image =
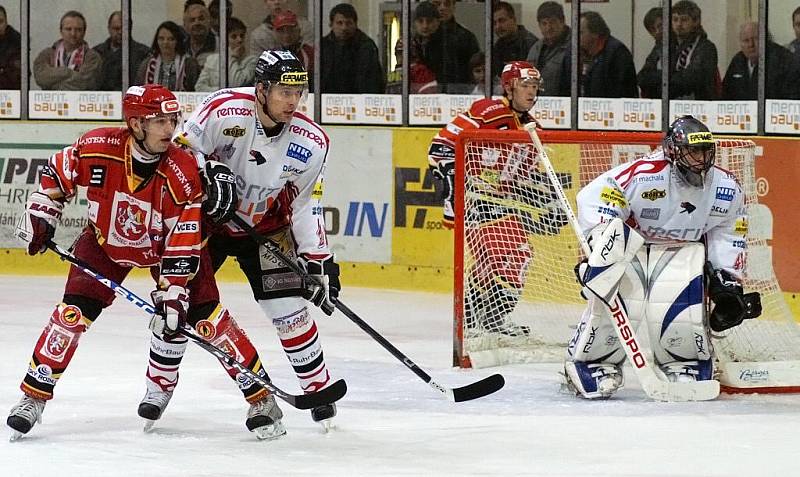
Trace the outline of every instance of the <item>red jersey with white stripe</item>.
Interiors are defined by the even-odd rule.
[[[708,172],[704,187],[700,188],[686,184],[669,161],[664,158],[660,149],[643,158],[617,166],[596,178],[577,194],[578,218],[582,229],[587,232],[597,225],[618,217],[637,230],[648,243],[668,241],[695,242],[705,240],[708,257],[715,269],[724,269],[739,278],[742,274],[748,222],[742,191],[733,174],[716,166]]]
[[[68,200],[75,196],[77,186],[87,187],[88,217],[98,242],[110,259],[122,265],[146,268],[160,266],[159,284],[166,286],[172,284],[185,286],[197,271],[201,246],[201,219],[202,183],[194,156],[171,144],[162,156],[155,172],[144,180],[133,173],[131,151],[132,139],[127,128],[99,128],[86,133],[73,144],[52,155],[41,177],[40,190],[53,197],[62,195]]]
[[[314,256],[327,256],[329,252],[321,204],[324,171],[330,140],[321,127],[306,116],[296,112],[290,122],[286,123],[277,135],[267,136],[255,113],[256,106],[253,87],[220,90],[208,96],[184,124],[182,131],[176,131],[175,140],[195,152],[199,160],[213,159],[227,164],[237,176],[236,185],[239,198],[238,215],[261,232],[266,233],[290,224],[299,253]],[[230,222],[225,225],[225,233],[232,236],[244,236],[244,232]]]

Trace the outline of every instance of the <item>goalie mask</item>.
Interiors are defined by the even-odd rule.
[[[670,126],[664,138],[663,143],[664,156],[675,166],[678,173],[689,185],[696,187],[703,187],[706,175],[714,164],[715,158],[715,142],[712,134],[704,124],[692,116],[687,115],[676,119]]]

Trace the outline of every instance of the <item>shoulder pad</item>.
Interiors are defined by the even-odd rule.
[[[471,117],[486,120],[490,120],[499,116],[504,116],[510,114],[511,112],[507,105],[502,100],[486,99],[487,98],[476,101],[470,108],[469,113]]]
[[[170,145],[166,153],[166,158],[164,159],[166,166],[164,170],[169,188],[176,202],[181,203],[193,200],[203,193],[202,182],[200,175],[196,158],[190,153],[175,145]]]

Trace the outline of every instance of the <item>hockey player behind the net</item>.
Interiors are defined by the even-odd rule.
[[[589,399],[609,397],[623,385],[622,366],[625,356],[613,327],[612,319],[604,302],[611,302],[617,292],[635,327],[645,318],[656,365],[671,382],[687,382],[712,379],[713,355],[706,322],[717,333],[761,314],[758,293],[743,294],[741,282],[745,258],[747,222],[743,193],[733,174],[714,165],[716,144],[707,127],[692,116],[683,116],[672,123],[663,139],[663,147],[640,159],[614,167],[588,184],[577,195],[578,218],[581,228],[590,239],[591,255],[575,269],[590,301],[566,350],[565,373],[568,387],[579,395]],[[716,304],[707,320],[705,294]]]
[[[174,95],[162,85],[132,86],[123,97],[123,112],[128,128],[98,128],[85,133],[73,144],[52,155],[42,171],[39,189],[30,195],[15,234],[26,243],[29,255],[45,252],[48,239],[52,239],[65,203],[75,197],[78,187],[87,187],[89,224],[73,243],[73,254],[99,273],[118,283],[122,282],[133,267],[149,268],[157,282],[156,294],[161,297],[158,307],[165,317],[160,321],[174,330],[184,320],[187,306],[187,283],[197,271],[201,252],[201,237],[198,225],[201,218],[202,183],[194,157],[173,144],[171,139],[180,117],[180,107]],[[7,424],[13,431],[12,440],[27,433],[41,418],[46,402],[52,398],[55,385],[70,363],[81,337],[115,297],[115,293],[72,265],[67,279],[62,300],[55,308],[36,343],[21,389],[24,395],[8,416]]]
[[[220,90],[209,95],[175,135],[175,141],[194,153],[199,162],[218,161],[230,167],[235,176],[234,200],[226,200],[229,210],[218,210],[217,225],[208,223],[208,247],[212,269],[217,271],[229,257],[234,256],[250,284],[254,298],[275,327],[282,346],[305,392],[316,392],[332,381],[324,359],[316,324],[307,307],[307,299],[331,315],[339,288],[339,269],[328,247],[322,211],[323,176],[329,145],[328,137],[315,122],[296,111],[307,91],[308,75],[302,64],[290,51],[269,50],[262,53],[256,64],[255,86]],[[201,309],[191,304],[188,313],[190,317],[209,316],[196,325],[197,330],[215,344],[229,346],[231,352],[244,356],[245,363],[261,365],[248,342],[225,338],[228,316],[224,309]],[[286,254],[297,259],[309,274],[317,276],[326,287],[322,288],[306,282],[282,264],[243,231],[225,219],[234,212],[259,232],[280,245]],[[270,394],[265,401],[248,396],[253,405],[248,416],[247,426],[263,439],[278,438],[286,432],[281,420],[283,413]],[[336,405],[330,404],[311,409],[312,418],[327,428],[336,413]],[[170,353],[170,375],[173,382],[177,380],[179,361],[184,352],[182,347]],[[164,363],[150,361],[147,378],[161,376]],[[155,337],[151,351],[169,345]],[[241,380],[240,387],[251,386],[250,380]]]
[[[536,170],[537,160],[532,146],[514,145],[510,152],[487,147],[483,155],[491,158],[491,163],[484,160],[470,160],[465,165],[466,177],[465,192],[471,204],[465,215],[465,241],[475,262],[467,273],[464,311],[467,328],[481,327],[486,331],[512,336],[524,336],[530,333],[530,327],[513,323],[507,316],[514,310],[524,285],[532,254],[527,238],[528,234],[556,234],[567,222],[566,216],[558,206],[542,173]],[[459,133],[470,129],[516,130],[535,120],[529,113],[536,101],[541,82],[540,72],[527,61],[512,61],[505,65],[501,75],[503,99],[478,99],[466,113],[459,114],[434,137],[428,151],[429,165],[433,174],[441,183],[444,197],[443,222],[446,228],[453,228],[454,212],[455,143]],[[538,220],[534,221],[528,210],[532,207],[540,210]],[[509,202],[519,203],[521,207],[513,207]]]

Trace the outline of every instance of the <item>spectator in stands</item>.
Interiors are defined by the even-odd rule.
[[[643,21],[645,27],[648,32],[655,40],[655,45],[647,57],[643,66],[637,75],[637,79],[641,92],[642,98],[661,98],[662,92],[661,84],[662,78],[662,63],[663,29],[662,8],[658,7],[653,7],[646,14]]]
[[[33,71],[36,82],[43,90],[93,90],[97,88],[100,73],[102,66],[102,59],[98,53],[90,48],[84,40],[86,29],[86,20],[80,12],[71,9],[61,17],[60,24],[61,39],[39,53],[33,64]]]
[[[636,81],[636,73],[633,61],[632,55],[626,46],[610,34],[610,30],[602,16],[598,12],[588,11],[581,14],[579,39],[581,72],[579,80],[579,88],[580,96],[587,97],[606,97],[610,98],[631,97],[638,97],[638,91]],[[570,83],[567,66],[571,60],[571,53],[568,51],[564,58],[565,66],[562,70],[561,89],[565,90]]]
[[[419,55],[413,47],[409,52],[409,58],[410,62],[409,69],[409,94],[433,94],[438,92],[438,84],[435,76],[431,70],[425,65],[419,61]],[[402,39],[398,39],[395,45],[396,68],[388,76],[386,94],[402,94],[403,62],[402,56],[403,50],[403,44]]]
[[[469,64],[472,76],[473,89],[468,93],[471,95],[478,95],[485,96],[487,88],[486,89],[485,72],[485,64],[486,60],[484,52],[478,52],[470,59]]]
[[[798,61],[800,61],[800,7],[797,7],[792,14],[792,22],[795,38],[785,46],[789,50],[794,54]]]
[[[250,51],[258,57],[262,51],[278,48],[279,42],[275,34],[273,26],[273,16],[287,9],[287,0],[264,0],[265,5],[268,13],[262,23],[253,30],[250,36]],[[310,45],[314,45],[314,32],[311,24],[306,18],[298,17],[298,23],[301,31],[303,42]]]
[[[740,42],[741,50],[732,58],[723,81],[723,99],[734,100],[757,100],[758,70],[758,22],[746,22],[740,26]],[[772,41],[771,35],[767,34],[766,97],[773,99],[798,99],[800,84],[800,64],[792,53],[787,49]]]
[[[492,55],[492,78],[498,78],[505,64],[515,60],[524,60],[532,47],[538,41],[537,37],[523,26],[517,23],[516,16],[514,9],[510,4],[504,1],[494,3],[493,18],[493,27],[496,40],[493,46]]]
[[[220,0],[212,0],[208,6],[208,10],[210,15],[211,29],[214,34],[216,38],[219,38],[219,30],[220,4]],[[226,20],[229,20],[233,15],[233,6],[231,0],[226,0]]]
[[[6,11],[4,7],[0,5],[0,89],[16,90],[20,89],[21,75],[21,36],[13,27],[8,24]]]
[[[234,88],[245,86],[250,86],[254,84],[255,67],[257,56],[247,54],[246,27],[241,20],[235,17],[230,17],[227,21],[228,55],[228,71],[229,87]],[[195,85],[195,91],[214,91],[224,86],[220,83],[219,68],[220,54],[212,53],[207,56],[206,61]]]
[[[559,88],[564,66],[564,58],[570,45],[571,31],[565,22],[564,10],[561,4],[553,1],[546,1],[540,5],[537,11],[537,21],[542,34],[541,40],[535,43],[528,53],[527,61],[534,65],[540,72],[542,77],[540,92],[542,96],[570,96],[569,84],[565,90]],[[567,77],[570,69],[567,64]]]
[[[378,50],[374,41],[358,28],[358,19],[356,11],[352,5],[341,3],[332,8],[329,15],[331,32],[323,38],[321,56],[322,79],[321,92],[326,93],[384,93],[386,76],[379,61]]]
[[[314,52],[314,48],[303,41],[298,19],[295,13],[290,10],[284,10],[272,17],[273,29],[278,40],[279,48],[290,51],[302,62],[309,76],[309,91],[313,92]]]
[[[721,88],[721,83],[717,63],[718,59],[716,46],[709,40],[701,24],[701,10],[692,0],[681,0],[672,6],[671,22],[676,42],[670,45],[670,65],[671,69],[670,90],[670,97],[678,99],[705,100],[712,100],[718,98]]]
[[[108,91],[122,91],[122,15],[120,11],[115,11],[108,18],[108,30],[109,36],[104,42],[97,45],[93,48],[102,58],[102,67],[98,89]],[[134,80],[139,66],[149,53],[149,47],[136,41],[131,38],[129,44],[129,82]]]
[[[469,59],[481,49],[474,34],[456,21],[455,16],[455,0],[431,0],[431,4],[438,9],[442,44],[441,66],[438,71],[440,87],[443,93],[462,94],[467,93],[471,87],[471,73],[468,68]]]
[[[199,66],[202,68],[208,55],[217,51],[217,41],[215,36],[211,30],[211,18],[208,9],[203,5],[192,4],[184,11],[183,18],[183,27],[186,33],[186,37],[184,38],[186,54],[195,59]]]
[[[151,46],[151,53],[139,67],[136,84],[158,83],[163,85],[172,91],[193,91],[200,71],[197,61],[186,53],[186,46],[182,39],[182,35],[180,27],[172,21],[167,21],[159,24]]]
[[[428,67],[434,74],[439,84],[441,84],[443,57],[443,40],[440,26],[441,24],[438,9],[428,1],[424,1],[417,4],[414,13],[414,20],[412,40],[412,51],[416,51],[419,56],[419,61]]]

